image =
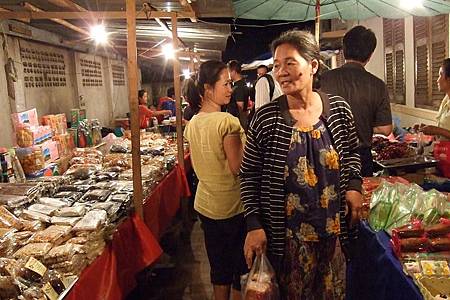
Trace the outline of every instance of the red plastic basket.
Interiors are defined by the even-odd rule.
[[[438,167],[444,177],[450,178],[450,141],[439,141],[441,142],[437,142],[434,146],[433,153],[435,158],[439,160]]]

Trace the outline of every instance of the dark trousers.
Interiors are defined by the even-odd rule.
[[[361,173],[363,177],[372,177],[373,175],[374,168],[373,163],[373,159],[371,151],[371,148],[360,148],[359,151],[361,162],[362,167],[361,169]]]

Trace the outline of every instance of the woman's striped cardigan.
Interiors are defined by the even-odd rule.
[[[278,260],[284,253],[285,231],[285,190],[284,171],[290,144],[293,127],[296,121],[290,115],[286,96],[284,95],[260,108],[257,112],[250,126],[241,167],[241,198],[244,204],[248,232],[262,227],[265,231],[268,241],[268,256]],[[358,142],[353,117],[348,103],[341,97],[319,93],[323,103],[323,112],[321,117],[330,132],[334,147],[339,154],[340,164],[340,190],[341,212],[340,217],[341,231],[340,240],[343,247],[352,239],[356,239],[358,233],[354,230],[349,230],[345,216],[346,207],[345,194],[346,190],[354,190],[361,191],[362,180],[360,171],[361,167],[358,151]]]

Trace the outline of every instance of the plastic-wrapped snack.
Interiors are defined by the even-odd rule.
[[[96,182],[92,179],[86,179],[84,180],[77,180],[73,182],[73,185],[85,185],[89,186],[95,183]]]
[[[13,256],[14,258],[19,259],[23,259],[32,256],[36,258],[42,258],[51,249],[53,245],[50,243],[29,243],[15,252]]]
[[[63,185],[65,186],[61,186],[58,190],[58,192],[68,191],[71,192],[79,192],[84,193],[88,191],[91,187],[90,185]]]
[[[86,157],[88,156],[93,157],[97,157],[103,159],[103,155],[101,151],[91,148],[76,148],[73,153],[74,156],[81,156]]]
[[[39,203],[46,205],[52,206],[58,208],[64,207],[66,206],[70,206],[70,202],[68,201],[63,200],[65,199],[59,198],[60,199],[54,198],[42,197],[39,199]]]
[[[77,236],[78,237],[74,237],[70,239],[65,243],[67,244],[76,244],[83,245],[89,241],[89,239],[87,237]]]
[[[0,195],[0,204],[5,205],[10,208],[16,208],[21,206],[31,201],[27,196],[9,195],[2,195],[4,194]]]
[[[76,254],[80,254],[84,253],[84,249],[83,246],[69,243],[66,243],[66,244],[55,247],[48,252],[46,256],[45,263],[48,265],[53,265],[57,263],[60,263],[65,261],[70,260],[71,257]]]
[[[68,207],[64,207],[57,210],[54,214],[54,216],[63,217],[79,217],[83,216],[86,212],[86,209],[84,205],[75,205],[77,206]]]
[[[42,278],[47,271],[47,267],[43,264],[41,258],[37,259],[33,256],[25,258],[18,260],[19,267],[16,272],[17,277],[19,277],[31,283],[40,283]]]
[[[68,192],[61,192],[57,193],[54,197],[57,198],[62,198],[65,200],[72,202],[78,201],[83,195],[83,193],[77,192],[72,192],[66,191]]]
[[[65,175],[71,176],[76,179],[80,179],[82,180],[87,179],[96,172],[100,170],[101,170],[101,165],[97,164],[75,164],[77,165],[73,165],[66,171]]]
[[[440,223],[428,226],[425,228],[425,232],[426,232],[428,236],[433,237],[441,236],[446,235],[450,233],[450,219],[447,219],[441,218]]]
[[[113,190],[117,185],[117,183],[116,183],[112,181],[108,182],[99,182],[95,184],[95,188],[98,189]]]
[[[111,196],[110,200],[115,202],[124,203],[128,203],[126,202],[130,201],[131,195],[127,193],[119,193]]]
[[[33,211],[47,215],[48,216],[50,216],[58,209],[55,207],[42,204],[33,204],[28,207],[28,210]]]
[[[24,300],[47,300],[46,296],[45,295],[41,289],[37,286],[32,286],[23,291],[22,295],[23,299]]]
[[[29,231],[20,231],[22,232],[18,232],[14,233],[12,237],[13,237],[16,242],[17,245],[21,247],[27,244],[29,240],[33,234],[33,232]]]
[[[115,221],[122,216],[122,204],[117,202],[113,202],[113,203],[109,210],[108,209],[108,214],[113,222],[114,221]]]
[[[24,220],[22,221],[24,226],[22,229],[22,230],[35,232],[38,231],[43,230],[45,227],[44,223],[42,221],[36,220]]]
[[[92,210],[87,213],[73,228],[74,231],[91,231],[99,229],[106,221],[107,219],[107,215],[106,211],[95,209],[97,210]]]
[[[94,204],[93,204],[91,208],[94,209],[99,209],[107,211],[112,207],[113,203],[111,202],[99,202]]]
[[[87,156],[81,157],[77,156],[79,157],[73,157],[69,163],[70,165],[81,164],[100,164],[102,163],[102,159],[94,156]]]
[[[44,284],[45,283],[49,283],[54,290],[58,295],[65,291],[65,287],[62,280],[62,275],[58,272],[55,270],[49,270],[45,275],[43,279]]]
[[[50,223],[51,217],[41,213],[33,211],[27,210],[23,210],[21,216],[22,218],[30,220],[35,220],[47,223]]]
[[[3,206],[0,206],[0,227],[4,227],[8,228],[9,227],[13,227],[19,230],[23,227],[23,223],[15,216]]]
[[[400,239],[400,248],[402,252],[418,252],[423,251],[427,249],[429,245],[429,243],[428,239],[423,237],[418,237],[420,238],[412,238]]]
[[[109,190],[97,189],[90,191],[84,195],[83,199],[89,201],[104,201],[108,198],[111,193]]]
[[[401,227],[394,229],[398,234],[399,237],[401,238],[422,237],[425,231],[422,225],[421,221],[415,221],[410,224],[405,225]]]
[[[442,251],[450,251],[450,237],[438,237],[430,240],[432,250],[435,251],[439,252]]]
[[[11,276],[15,277],[17,275],[15,274],[18,267],[18,263],[15,259],[7,258],[0,258],[0,276]]]
[[[20,291],[19,288],[16,284],[14,278],[11,276],[0,276],[0,299],[18,299],[16,298],[20,295]]]
[[[52,243],[56,245],[58,240],[59,240],[63,237],[67,237],[66,240],[71,237],[69,235],[72,228],[71,226],[56,225],[52,225],[42,231],[38,232],[33,236],[32,240],[33,242],[44,243],[49,242],[47,243]]]
[[[85,267],[87,265],[86,256],[82,254],[76,254],[72,256],[71,255],[70,259],[60,263],[53,264],[52,267],[60,272],[64,274],[79,274]]]
[[[51,223],[57,225],[62,225],[71,226],[73,227],[80,219],[81,221],[81,217],[61,217],[53,216],[51,219]]]

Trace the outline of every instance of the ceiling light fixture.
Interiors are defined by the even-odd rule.
[[[419,8],[423,8],[423,0],[400,0],[400,6],[405,9],[411,10],[412,9]]]
[[[190,70],[188,69],[184,69],[183,72],[184,79],[186,79],[190,78]]]
[[[167,43],[162,46],[162,51],[167,60],[169,59],[173,59],[175,56],[175,51],[173,47],[172,43]]]
[[[105,28],[103,24],[97,24],[99,25],[92,26],[90,30],[90,36],[96,43],[97,44],[106,44],[108,40],[108,35]]]

